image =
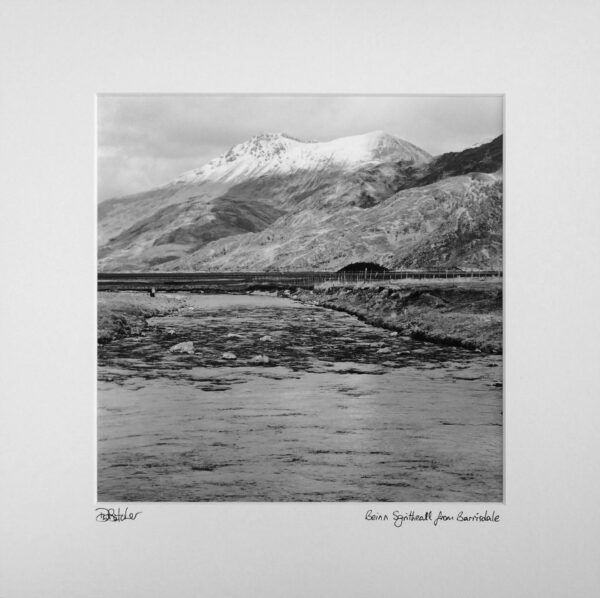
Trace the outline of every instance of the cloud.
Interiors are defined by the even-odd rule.
[[[459,150],[502,133],[502,96],[329,96],[191,95],[103,95],[98,98],[98,200],[142,191],[168,182],[183,172],[200,166],[233,146],[261,132],[284,132],[301,139],[326,140],[378,130],[389,132],[409,141],[435,155],[446,151]]]

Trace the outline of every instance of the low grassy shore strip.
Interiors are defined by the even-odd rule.
[[[502,354],[503,321],[502,314],[502,282],[497,280],[487,281],[402,281],[381,285],[345,285],[326,283],[317,286],[314,291],[298,290],[291,294],[291,298],[348,313],[370,324],[392,330],[413,338],[495,354]]]
[[[267,292],[351,314],[370,324],[388,329],[418,339],[501,355],[503,350],[502,285],[501,280],[420,280],[404,280],[384,283],[362,284],[321,283],[313,291],[277,285],[250,285],[236,292]],[[120,338],[145,334],[148,327],[147,318],[171,314],[186,307],[188,303],[184,296],[160,292],[155,298],[138,292],[100,292],[98,300],[98,344],[104,344]],[[225,294],[232,289],[219,289]]]
[[[162,295],[152,298],[145,294],[132,292],[124,292],[118,293],[104,292],[98,294],[98,313],[97,340],[99,344],[104,344],[120,338],[145,334],[148,327],[147,318],[174,313],[186,305],[185,299],[181,297]]]

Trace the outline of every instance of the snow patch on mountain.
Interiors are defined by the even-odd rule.
[[[326,142],[303,141],[282,133],[263,133],[233,147],[225,153],[209,162],[200,168],[186,172],[171,184],[194,184],[204,181],[216,181],[224,183],[231,183],[259,177],[264,175],[287,174],[303,170],[316,171],[332,168],[353,168],[374,162],[391,161],[404,161],[419,165],[425,164],[431,160],[431,156],[423,150],[406,141],[382,131],[374,131],[366,134],[341,138]]]

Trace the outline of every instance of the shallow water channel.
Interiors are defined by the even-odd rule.
[[[98,501],[502,501],[502,357],[412,340],[363,323],[349,315],[276,297],[240,295],[187,295],[187,307],[177,315],[153,318],[147,335],[110,342],[98,348]],[[194,341],[194,355],[169,353],[169,347],[184,341]],[[268,356],[268,363],[250,362],[256,355]],[[223,359],[224,352],[235,353],[236,360]]]

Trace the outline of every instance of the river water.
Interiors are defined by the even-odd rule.
[[[98,348],[98,501],[478,501],[502,501],[502,358],[395,336],[345,314],[276,297],[239,295],[188,295],[186,308],[175,316],[153,318],[147,335],[115,341]],[[194,342],[194,355],[169,353],[169,347],[184,341]],[[266,355],[269,363],[253,363],[252,357]],[[223,359],[224,352],[234,353],[236,360]]]

